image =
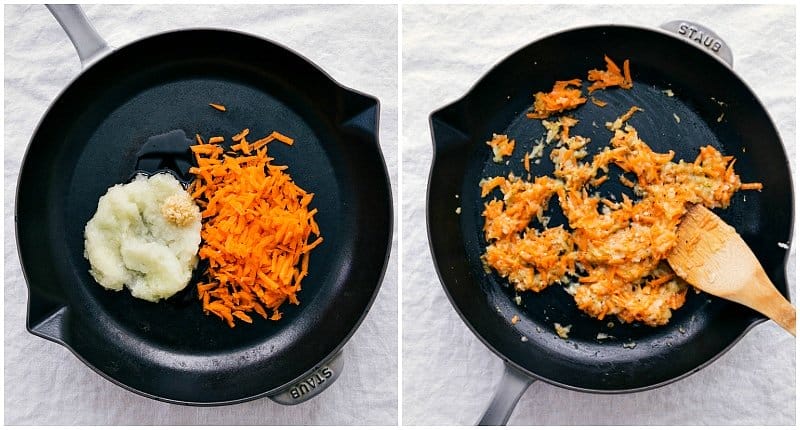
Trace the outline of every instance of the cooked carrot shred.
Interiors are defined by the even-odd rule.
[[[217,110],[224,112],[226,111],[226,107],[224,105],[213,103],[208,103],[210,104],[208,105]]]
[[[487,145],[491,147],[494,155],[493,160],[497,163],[502,162],[504,156],[510,156],[513,152],[515,145],[515,140],[509,139],[507,135],[494,134],[491,140],[486,142]]]
[[[560,139],[563,142],[567,142],[569,139],[569,134],[570,128],[578,124],[578,120],[574,118],[567,116],[563,116],[560,120],[561,127],[562,129]]]
[[[224,138],[220,136],[213,136],[215,137],[211,137],[208,142],[211,144],[214,144],[224,142]]]
[[[605,107],[608,103],[604,101],[598,99],[593,96],[589,98],[590,99],[592,103],[599,107]]]
[[[625,123],[633,117],[634,113],[641,111],[643,111],[643,109],[637,106],[632,106],[626,113],[619,117],[613,122],[607,122],[606,127],[610,130],[615,131],[622,128]]]
[[[296,185],[286,170],[287,166],[274,165],[264,145],[269,139],[260,139],[261,144],[256,148],[246,144],[247,129],[232,138],[239,143],[240,148],[227,153],[218,145],[200,144],[190,147],[198,164],[189,171],[196,177],[188,190],[202,209],[203,223],[201,233],[202,243],[199,253],[200,258],[208,261],[208,281],[199,283],[196,288],[204,311],[220,317],[231,327],[235,327],[235,319],[251,323],[253,319],[247,314],[254,312],[266,319],[277,320],[282,317],[278,309],[285,302],[300,304],[296,294],[301,288],[301,281],[307,276],[310,251],[323,242],[314,217],[318,210],[309,208],[314,196]],[[276,139],[275,134],[288,138],[276,132],[269,135]]]
[[[566,81],[556,81],[552,91],[548,93],[539,92],[534,95],[535,98],[532,112],[528,113],[527,117],[533,119],[543,119],[560,112],[567,110],[573,109],[583,104],[587,101],[582,95],[580,87],[581,83],[580,78]]]
[[[763,184],[761,183],[745,183],[741,185],[740,189],[745,190],[757,190],[759,191],[763,189]]]
[[[633,84],[630,74],[629,60],[625,59],[623,66],[625,75],[609,56],[604,56],[607,68],[605,71],[595,69],[588,72],[588,81],[594,82],[587,88],[590,94],[596,90],[617,86],[626,89],[632,88]]]

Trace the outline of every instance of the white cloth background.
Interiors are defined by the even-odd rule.
[[[431,157],[431,144],[427,115],[462,96],[492,66],[516,50],[541,37],[560,30],[583,25],[613,23],[654,27],[674,19],[692,20],[712,28],[733,48],[735,71],[748,83],[764,104],[780,132],[792,162],[795,158],[795,9],[788,6],[627,6],[601,5],[449,6],[403,6],[402,131],[403,303],[403,423],[408,424],[473,424],[483,412],[500,380],[503,364],[468,329],[450,305],[439,283],[431,259],[424,227],[426,186]],[[541,383],[533,384],[523,396],[510,420],[510,424],[548,425],[795,424],[795,339],[770,322],[756,327],[717,362],[689,377],[662,388],[634,394],[602,395],[579,393]],[[788,268],[793,298],[795,281],[795,249],[793,245]]]
[[[265,398],[237,405],[208,408],[177,406],[140,397],[117,386],[93,372],[64,348],[25,332],[26,289],[17,256],[13,223],[14,195],[22,155],[40,117],[55,97],[80,71],[79,59],[64,32],[43,5],[27,6],[5,6],[5,130],[4,139],[5,329],[5,424],[49,424],[72,425],[111,424],[140,425],[328,424],[333,425],[364,424],[397,424],[397,234],[382,288],[367,318],[344,348],[345,368],[340,378],[325,392],[300,406],[289,407],[278,405]],[[378,97],[381,102],[380,141],[395,191],[397,182],[397,6],[195,6],[120,6],[92,5],[84,9],[97,30],[111,45],[118,47],[150,34],[174,29],[203,26],[235,29],[257,34],[294,49],[325,70],[340,83]]]

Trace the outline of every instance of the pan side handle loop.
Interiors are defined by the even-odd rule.
[[[697,45],[708,52],[724,61],[729,67],[733,68],[733,55],[729,46],[713,31],[707,27],[690,21],[682,20],[675,20],[663,24],[659,27]]]
[[[325,390],[332,385],[342,372],[344,364],[342,353],[341,350],[330,359],[324,363],[294,382],[287,388],[276,394],[268,396],[269,398],[277,403],[285,405],[296,405],[311,399]]]
[[[517,403],[522,395],[535,380],[535,379],[512,367],[509,363],[505,363],[504,373],[497,389],[489,405],[477,425],[486,426],[497,426],[506,424]]]
[[[88,20],[80,6],[73,4],[48,4],[46,6],[51,13],[56,19],[67,34],[78,53],[83,69],[101,57],[107,54],[111,49],[106,42],[97,32]]]

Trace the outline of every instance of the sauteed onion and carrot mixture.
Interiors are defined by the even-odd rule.
[[[547,130],[546,143],[557,142],[550,154],[555,169],[550,176],[530,177],[530,159],[544,151],[541,143],[522,159],[528,179],[513,175],[485,178],[480,183],[482,197],[487,197],[498,188],[503,199],[493,198],[485,203],[483,233],[488,244],[482,257],[486,271],[494,270],[518,291],[540,291],[554,284],[561,284],[573,297],[579,309],[598,319],[613,315],[627,323],[638,321],[651,326],[666,325],[674,311],[684,304],[688,285],[675,275],[664,259],[676,243],[677,227],[689,204],[696,203],[712,208],[728,206],[734,193],[740,190],[761,190],[761,183],[742,183],[734,168],[735,160],[710,146],[702,146],[694,162],[674,161],[674,152],[660,153],[653,151],[627,122],[634,114],[647,115],[635,106],[606,126],[612,134],[608,145],[590,158],[586,147],[590,138],[569,135],[570,128],[579,122],[569,115],[547,121],[556,114],[578,108],[586,102],[579,79],[557,82],[550,93],[537,93],[528,117],[541,120]],[[621,70],[610,58],[605,57],[607,71],[593,70],[588,72],[589,92],[616,87],[629,90],[633,85],[628,59]],[[514,136],[495,135],[487,144],[494,150],[496,162],[513,152]],[[617,180],[631,191],[613,200],[599,195],[596,188],[608,180]],[[544,215],[554,197],[569,225],[548,227],[549,218]],[[626,172],[617,178],[608,177],[611,164]],[[531,226],[534,218],[542,225],[542,229]],[[591,99],[600,107],[607,102]]]

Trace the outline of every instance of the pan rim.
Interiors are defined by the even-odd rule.
[[[546,34],[522,45],[493,63],[467,90],[462,96],[432,112],[430,118],[443,111],[460,104],[483,82],[486,77],[494,71],[509,58],[518,54],[531,46],[541,42],[547,39],[558,37],[568,33],[589,30],[599,30],[604,28],[615,29],[627,29],[658,34],[669,37],[703,52],[705,55],[713,59],[730,70],[742,83],[747,84],[738,75],[735,70],[721,59],[708,53],[687,40],[661,28],[644,26],[645,25],[606,23],[608,24],[591,24],[574,26]],[[746,87],[751,90],[750,86]]]
[[[727,345],[714,355],[690,370],[660,382],[642,386],[620,389],[602,389],[581,387],[560,382],[542,377],[513,361],[491,344],[489,340],[480,334],[474,324],[464,315],[463,311],[456,303],[440,269],[439,259],[435,251],[431,233],[431,192],[432,180],[441,149],[437,142],[434,131],[434,121],[448,122],[440,119],[443,112],[454,109],[464,104],[469,97],[505,62],[542,41],[578,31],[600,31],[604,29],[624,29],[653,33],[669,37],[694,48],[723,65],[740,84],[753,95],[755,104],[765,115],[769,123],[776,132],[781,153],[790,176],[788,187],[790,213],[789,231],[790,247],[794,233],[795,213],[794,180],[791,167],[783,141],[773,119],[756,94],[734,69],[718,57],[710,54],[696,45],[665,29],[637,25],[619,24],[592,24],[571,27],[544,35],[520,46],[494,63],[484,72],[477,79],[461,97],[433,111],[428,117],[433,153],[427,183],[425,208],[428,246],[439,282],[450,303],[462,321],[477,338],[506,364],[511,366],[534,379],[556,386],[574,391],[601,394],[616,394],[640,392],[664,386],[689,376],[711,364],[737,344],[746,334],[756,326],[768,320],[762,314],[753,315],[750,321],[741,328],[741,332]],[[786,251],[783,256],[781,276],[788,280],[788,261],[790,250]],[[791,301],[791,292],[787,287],[786,295]]]
[[[392,187],[384,155],[380,143],[380,119],[381,105],[380,100],[376,97],[342,84],[318,65],[297,51],[263,36],[235,29],[207,27],[191,27],[154,33],[135,40],[120,47],[111,49],[108,53],[80,70],[57,94],[39,119],[27,144],[20,162],[14,197],[14,226],[17,255],[27,292],[26,315],[26,330],[31,334],[62,346],[68,350],[85,365],[107,380],[129,391],[144,397],[169,403],[190,406],[221,406],[241,403],[280,393],[314,372],[317,367],[330,360],[341,351],[358,329],[371,309],[384,282],[392,249],[395,219]],[[383,259],[378,272],[376,283],[362,311],[356,320],[334,348],[314,365],[288,382],[260,393],[221,401],[187,401],[145,392],[120,381],[102,371],[80,354],[67,342],[60,338],[43,333],[35,332],[31,324],[31,290],[27,266],[22,258],[20,246],[19,211],[19,199],[24,169],[31,155],[31,145],[40,133],[42,125],[51,114],[58,101],[91,69],[113,57],[123,55],[133,46],[158,38],[198,32],[207,32],[237,35],[253,39],[261,43],[267,43],[285,51],[303,61],[333,85],[337,91],[367,99],[375,111],[374,132],[371,133],[378,158],[381,173],[377,179],[386,184],[386,240]],[[62,311],[70,312],[70,303],[63,303],[43,321]]]

